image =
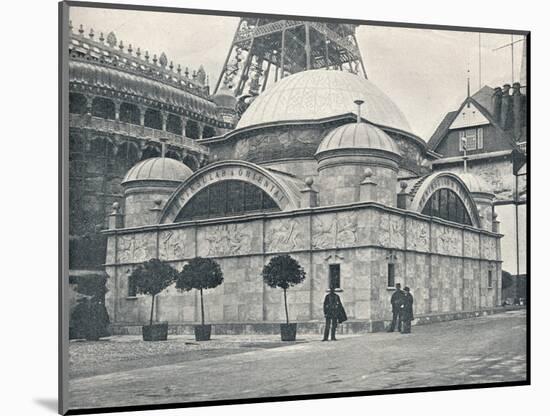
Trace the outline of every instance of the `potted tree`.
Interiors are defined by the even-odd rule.
[[[161,341],[167,339],[168,327],[168,323],[157,323],[153,325],[153,317],[155,301],[155,297],[163,290],[173,283],[177,277],[177,271],[167,263],[155,258],[150,260],[139,265],[132,273],[130,278],[134,279],[137,293],[151,295],[152,299],[149,326],[142,326],[143,341]]]
[[[194,329],[196,341],[205,341],[210,340],[211,332],[211,325],[205,325],[204,312],[203,290],[218,287],[223,281],[223,274],[219,265],[216,261],[208,258],[196,257],[184,266],[176,281],[176,287],[180,290],[188,291],[192,289],[196,289],[200,291],[201,318],[201,325],[195,325]]]
[[[262,274],[265,282],[269,287],[274,288],[278,287],[283,289],[286,320],[286,324],[281,324],[281,337],[282,341],[295,341],[296,337],[297,323],[289,323],[287,300],[287,289],[292,286],[299,284],[305,279],[306,274],[301,265],[288,254],[273,257],[268,264],[264,266]]]

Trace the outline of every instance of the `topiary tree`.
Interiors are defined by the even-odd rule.
[[[150,319],[149,325],[152,326],[155,299],[156,295],[173,283],[176,279],[178,274],[176,269],[175,269],[167,263],[156,258],[154,258],[141,264],[136,269],[135,268],[129,278],[133,279],[138,293],[150,295],[152,296]]]
[[[176,288],[181,290],[188,291],[192,289],[196,289],[200,291],[201,311],[201,323],[204,327],[204,313],[203,290],[218,287],[223,281],[223,274],[219,265],[216,261],[208,258],[196,257],[185,265],[179,274],[176,281]]]
[[[282,288],[284,292],[284,300],[286,319],[287,325],[289,322],[286,291],[290,287],[301,283],[305,279],[306,274],[301,265],[289,255],[286,254],[273,257],[268,264],[264,266],[262,273],[265,283],[272,288]]]

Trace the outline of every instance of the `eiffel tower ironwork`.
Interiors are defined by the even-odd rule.
[[[305,70],[322,68],[348,71],[368,78],[355,35],[357,25],[291,20],[281,20],[246,17],[240,19],[221,72],[216,84],[214,94],[222,87],[232,90],[235,97],[240,97],[246,94],[253,96],[257,95],[265,89],[269,82],[276,82],[286,76]]]

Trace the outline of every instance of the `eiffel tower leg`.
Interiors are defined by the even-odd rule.
[[[359,60],[362,70],[365,79],[368,79],[364,64],[362,56],[355,34],[353,34],[353,38],[355,45],[357,48]]]

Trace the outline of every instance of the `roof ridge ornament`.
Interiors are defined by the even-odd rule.
[[[112,48],[114,48],[115,47],[117,43],[117,39],[115,33],[111,31],[107,36],[107,38],[106,40],[108,45]]]

